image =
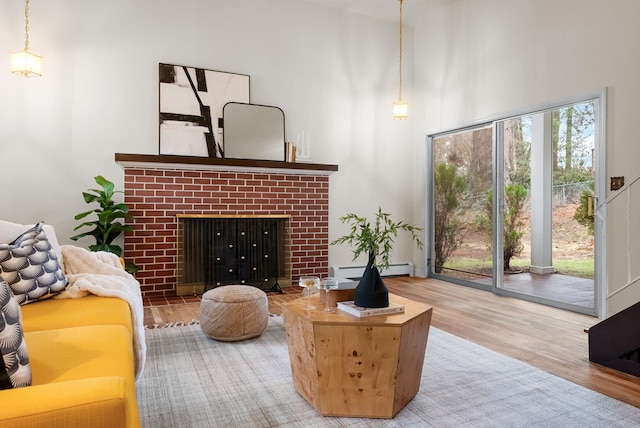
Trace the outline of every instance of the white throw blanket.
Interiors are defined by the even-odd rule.
[[[70,286],[55,298],[80,298],[91,294],[108,297],[116,297],[124,300],[129,304],[132,316],[133,332],[133,340],[135,359],[136,379],[139,379],[144,367],[146,355],[146,347],[143,317],[144,317],[142,300],[139,282],[131,275],[122,268],[119,258],[115,254],[104,252],[91,252],[83,248],[70,245],[62,245],[61,249],[63,256],[63,270]]]

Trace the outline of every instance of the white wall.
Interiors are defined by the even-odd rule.
[[[414,70],[414,28],[405,26],[404,96],[410,104],[410,118],[405,122],[393,122],[390,105],[397,95],[397,25],[296,0],[135,0],[31,0],[30,50],[45,56],[45,77],[26,79],[0,71],[0,167],[5,178],[0,201],[0,218],[25,223],[43,220],[54,225],[65,244],[73,233],[73,215],[87,208],[79,194],[94,185],[92,177],[101,173],[122,188],[122,170],[114,161],[114,153],[158,153],[158,100],[157,63],[168,62],[251,75],[251,102],[279,106],[285,111],[288,140],[301,131],[312,134],[312,161],[340,165],[340,171],[331,177],[330,239],[334,239],[348,230],[336,219],[349,211],[369,216],[380,206],[398,218],[422,225],[427,217],[422,206],[424,190],[424,135],[607,87],[607,176],[634,177],[639,171],[640,144],[636,144],[637,102],[639,98],[640,4],[637,0],[500,0],[435,2],[415,30],[415,66]],[[626,209],[618,202],[608,209],[607,238],[609,294],[624,285],[626,278]],[[24,42],[23,1],[0,0],[0,52],[21,50]],[[640,300],[640,286],[634,286],[609,299],[609,314]],[[393,261],[413,260],[421,270],[421,257],[406,237],[399,238]],[[330,247],[330,264],[350,264],[351,254],[347,247]],[[9,56],[0,55],[0,70],[9,70]]]
[[[96,186],[92,178],[100,173],[122,188],[123,171],[114,161],[114,152],[158,154],[158,62],[164,62],[251,75],[251,102],[282,107],[285,113],[287,139],[293,140],[300,130],[311,135],[311,154],[313,162],[338,164],[341,170],[330,178],[330,240],[348,231],[337,219],[348,212],[371,216],[380,205],[398,219],[420,223],[421,210],[413,211],[415,146],[421,147],[422,135],[416,114],[405,122],[393,122],[390,108],[397,95],[397,24],[347,13],[296,0],[106,0],[31,0],[30,50],[45,57],[43,78],[26,79],[9,73],[9,55],[0,55],[0,85],[0,156],[4,181],[0,203],[0,218],[28,224],[42,219],[54,225],[63,244],[73,234],[74,214],[87,209],[80,192]],[[19,0],[0,0],[0,52],[21,50],[24,42],[24,3]],[[405,26],[405,97],[412,107],[417,104],[412,96],[413,29]],[[400,237],[393,260],[406,262],[414,257],[413,247],[408,237]],[[351,251],[347,247],[330,247],[330,264],[351,264]]]
[[[640,98],[640,28],[637,24],[640,14],[640,3],[636,0],[535,0],[456,0],[451,2],[436,4],[423,21],[416,25],[416,94],[425,100],[424,121],[427,133],[443,131],[508,112],[522,112],[527,108],[607,88],[608,94],[607,119],[607,176],[625,176],[628,181],[640,173],[637,111]],[[617,203],[609,207],[606,228],[607,240],[608,294],[625,285],[627,276],[626,205]],[[612,314],[640,300],[640,283],[608,299],[608,313]],[[631,262],[632,277],[638,275],[640,264]],[[632,242],[640,238],[637,225],[632,231]],[[639,224],[636,211],[634,225]]]

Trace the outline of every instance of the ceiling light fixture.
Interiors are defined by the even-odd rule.
[[[29,50],[29,0],[25,0],[25,44],[23,52],[13,53],[10,54],[11,58],[11,72],[17,74],[27,77],[42,76],[42,63],[43,57],[33,54]]]
[[[396,120],[404,120],[407,118],[408,108],[408,104],[402,100],[402,59],[403,51],[402,47],[403,37],[403,10],[402,8],[403,4],[403,0],[399,0],[400,5],[399,44],[399,96],[398,101],[393,103],[393,118]]]

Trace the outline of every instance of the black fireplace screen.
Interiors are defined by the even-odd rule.
[[[285,219],[279,218],[185,218],[183,225],[183,282],[195,284],[204,284],[204,291],[222,285],[245,284],[280,291],[278,278],[284,276],[285,262]]]

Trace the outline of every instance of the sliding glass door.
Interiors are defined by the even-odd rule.
[[[589,314],[595,315],[598,297],[596,259],[599,246],[597,218],[599,214],[596,202],[605,177],[598,168],[598,153],[601,149],[599,122],[602,118],[599,97],[498,120],[477,126],[434,135],[429,138],[429,150],[432,166],[430,202],[433,221],[430,225],[431,246],[428,261],[429,275],[453,282]]]
[[[496,285],[513,293],[526,295],[536,300],[549,301],[558,306],[575,307],[580,311],[591,313],[595,309],[594,266],[594,217],[593,212],[595,168],[595,101],[586,101],[496,122],[499,132],[498,147],[502,149],[502,179],[503,227],[502,239],[503,249],[503,280]]]
[[[453,280],[473,283],[482,287],[492,286],[493,268],[491,222],[491,192],[493,180],[493,130],[490,124],[436,137],[432,139],[433,162],[433,249],[430,263],[433,273],[445,276]]]

